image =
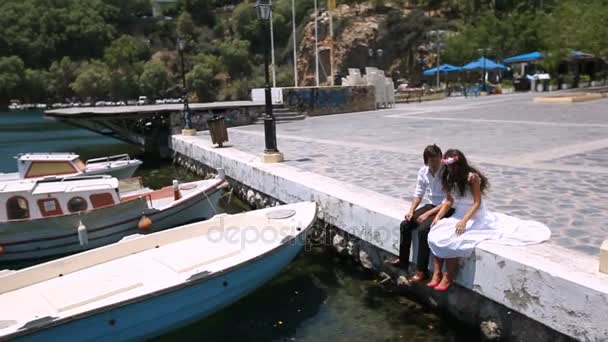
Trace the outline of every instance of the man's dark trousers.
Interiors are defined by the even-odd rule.
[[[413,231],[417,228],[418,239],[419,243],[416,261],[416,270],[426,272],[428,269],[428,265],[430,253],[430,249],[428,243],[428,234],[435,215],[432,215],[422,222],[418,224],[418,217],[436,207],[431,204],[426,204],[415,211],[411,221],[405,220],[400,223],[400,246],[399,255],[400,265],[403,269],[407,269],[409,265],[409,258]],[[453,209],[450,209],[444,217],[449,217],[453,213]]]

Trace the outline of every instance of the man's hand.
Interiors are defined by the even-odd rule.
[[[428,214],[428,212],[423,214],[422,214],[417,218],[417,222],[420,223],[421,223],[428,219],[431,215]]]
[[[456,234],[458,235],[462,235],[465,231],[466,227],[466,223],[468,223],[464,220],[460,220],[456,225]]]
[[[405,219],[409,221],[411,221],[413,217],[414,213],[414,212],[415,211],[412,210],[408,211],[405,215]]]

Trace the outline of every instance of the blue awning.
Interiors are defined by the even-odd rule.
[[[484,69],[486,70],[507,69],[504,65],[491,60],[484,57],[481,58],[475,61],[469,63],[462,67],[463,70],[475,70],[479,69],[480,70]]]
[[[422,75],[428,76],[435,75],[439,70],[439,73],[445,73],[456,72],[461,71],[462,68],[460,67],[448,64],[441,64],[438,69],[437,67],[425,70]]]
[[[540,51],[536,51],[534,52],[528,53],[510,57],[503,60],[504,63],[512,63],[527,62],[539,60],[543,58],[544,57],[543,53],[539,52]]]

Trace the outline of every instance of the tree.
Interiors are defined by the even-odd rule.
[[[128,35],[123,35],[112,42],[110,46],[105,50],[104,59],[108,66],[113,68],[130,67],[137,62],[149,59],[150,52],[147,44],[140,40]]]
[[[54,61],[49,68],[49,97],[63,101],[67,97],[71,96],[73,92],[71,86],[72,82],[76,79],[79,67],[78,63],[74,62],[67,56],[58,61]]]
[[[140,68],[119,68],[111,71],[110,75],[109,94],[113,100],[126,100],[135,98],[139,96],[139,89],[138,78],[139,74],[137,70],[135,70]]]
[[[195,27],[191,15],[187,12],[182,12],[179,17],[177,21],[177,31],[179,36],[189,41],[193,41],[195,38]]]
[[[202,54],[194,58],[195,63],[194,66],[190,72],[186,74],[187,85],[190,90],[195,93],[199,101],[215,101],[221,85],[221,82],[217,76],[224,71],[225,68],[222,62],[221,58],[212,55]]]
[[[192,15],[191,19],[196,23],[200,25],[204,25],[209,27],[213,27],[215,22],[214,19],[213,9],[213,5],[211,0],[179,0],[178,4],[180,9],[184,12],[190,13]]]
[[[48,72],[44,70],[36,69],[25,69],[25,75],[23,96],[26,101],[31,103],[38,102],[46,103],[48,99],[49,89],[50,89],[49,84],[50,77]]]
[[[19,98],[19,90],[23,83],[25,75],[25,69],[23,61],[18,56],[12,56],[8,57],[0,57],[0,105],[6,105],[11,98]]]
[[[223,62],[232,78],[241,77],[247,75],[251,72],[250,53],[249,54],[250,43],[247,41],[236,39],[223,41],[219,46],[220,53]]]
[[[608,32],[608,27],[605,23],[608,16],[608,6],[604,0],[582,0],[578,1],[570,0],[564,0],[559,2],[554,11],[546,16],[546,26],[551,29],[543,30],[543,35],[549,52],[554,56],[566,57],[570,49],[578,50],[594,54],[601,57],[608,57],[608,46],[605,42]]]
[[[169,83],[169,77],[164,65],[161,63],[154,61],[149,61],[144,65],[144,69],[139,79],[139,85],[143,93],[149,97],[153,98],[157,98],[162,96],[167,88]]]
[[[76,80],[71,84],[71,88],[82,98],[100,99],[108,95],[111,80],[109,67],[101,61],[93,61],[82,66]]]
[[[115,33],[115,28],[106,21],[110,14],[109,7],[101,0],[90,0],[86,1],[72,0],[55,1],[35,0],[6,0],[0,2],[0,55],[8,55],[15,54],[22,57],[28,67],[47,67],[51,61],[67,55],[78,58],[98,57]]]

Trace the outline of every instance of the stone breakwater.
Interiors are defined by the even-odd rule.
[[[575,341],[575,339],[550,328],[520,313],[464,287],[454,286],[447,295],[434,291],[423,284],[411,286],[405,281],[405,274],[400,270],[386,265],[385,260],[395,257],[394,255],[324,220],[325,214],[331,215],[330,208],[320,205],[318,212],[318,221],[308,242],[307,249],[330,249],[344,257],[351,259],[360,266],[377,274],[380,282],[386,284],[389,291],[400,291],[405,295],[413,297],[423,305],[443,312],[453,319],[466,325],[478,328],[482,341]],[[259,209],[283,204],[283,202],[232,178],[227,177],[231,187],[232,194],[255,209]],[[200,162],[176,152],[174,159],[175,163],[204,178],[212,178],[217,174],[216,170]],[[523,305],[532,305],[539,299],[524,292],[509,293],[513,300]]]

